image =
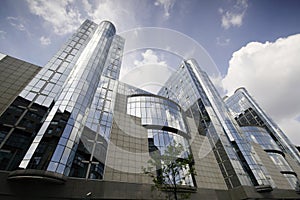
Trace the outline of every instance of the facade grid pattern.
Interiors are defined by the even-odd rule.
[[[163,156],[170,145],[179,144],[183,147],[182,152],[171,158],[185,160],[192,155],[193,161],[180,169],[178,175],[162,174],[168,177],[175,177],[176,183],[182,191],[191,192],[194,200],[203,197],[221,198],[227,199],[235,197],[240,199],[285,198],[296,199],[297,194],[291,193],[291,189],[299,191],[300,155],[290,141],[271,118],[262,110],[244,88],[238,89],[234,95],[224,100],[220,96],[209,77],[194,59],[183,60],[179,67],[170,77],[156,95],[119,81],[123,54],[125,47],[125,39],[116,33],[116,28],[108,21],[103,21],[99,25],[87,19],[43,68],[0,54],[0,90],[1,94],[0,109],[0,174],[11,180],[38,179],[49,181],[57,188],[63,188],[69,183],[74,191],[73,184],[84,181],[93,187],[97,184],[103,185],[96,189],[95,198],[119,199],[121,193],[116,195],[107,185],[116,184],[126,190],[134,187],[139,188],[148,195],[145,199],[151,199],[149,194],[153,180],[142,171],[156,155]],[[160,168],[168,165],[162,160],[152,169],[155,174],[162,173]],[[143,194],[134,194],[128,190],[124,198],[144,198]],[[154,199],[162,199],[156,195],[167,192],[162,190],[154,194]],[[8,188],[3,180],[3,191],[18,184],[11,184]],[[195,169],[197,175],[188,173],[191,166]],[[70,198],[82,199],[80,195],[75,197],[71,195]],[[12,190],[4,194],[11,195]],[[56,185],[52,182],[65,184]],[[69,198],[68,194],[62,198]]]

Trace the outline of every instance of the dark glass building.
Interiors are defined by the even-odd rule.
[[[300,199],[299,192],[300,158],[296,149],[281,130],[259,107],[244,89],[240,89],[233,96],[223,100],[206,74],[194,59],[184,60],[177,70],[156,95],[119,81],[120,72],[125,39],[117,35],[114,25],[107,21],[97,24],[87,19],[81,26],[43,68],[6,56],[0,60],[0,75],[3,93],[1,97],[0,128],[0,197],[4,199],[164,199],[166,191],[151,191],[153,184],[151,178],[143,173],[142,167],[146,167],[154,152],[164,155],[168,146],[178,142],[184,148],[177,159],[184,159],[193,155],[193,162],[179,169],[179,173],[175,178],[179,191],[191,193],[191,199]],[[190,167],[195,169],[197,175],[188,173]],[[20,72],[12,73],[17,67]],[[154,169],[158,174],[160,169]]]
[[[36,121],[37,115],[33,115],[25,117],[27,129],[23,129],[17,121],[17,117],[19,116],[23,109],[22,104],[18,98],[17,98],[19,94],[25,87],[42,68],[38,66],[29,63],[6,55],[0,54],[0,92],[1,96],[0,105],[0,153],[0,170],[11,170],[16,168],[19,163],[13,160],[20,160],[24,155],[24,151],[28,149],[28,145],[32,142],[32,138],[33,126],[39,122]],[[13,104],[14,100],[20,103],[14,103]]]

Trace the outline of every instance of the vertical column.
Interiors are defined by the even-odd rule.
[[[61,48],[53,57],[39,72],[25,87],[11,104],[0,117],[0,125],[9,125],[2,128],[5,134],[3,139],[0,145],[1,153],[0,165],[2,169],[15,170],[19,165],[21,161],[43,123],[45,117],[54,104],[54,97],[59,94],[62,86],[66,80],[76,61],[77,61],[83,50],[92,37],[97,25],[87,19],[80,27]],[[20,138],[23,138],[21,143],[12,141],[20,141]]]
[[[256,156],[254,151],[244,138],[241,135],[238,126],[230,115],[227,108],[218,93],[209,79],[206,73],[202,71],[198,65],[195,60],[187,60],[186,64],[190,70],[196,77],[203,89],[204,93],[211,105],[212,112],[215,114],[221,126],[229,140],[230,140],[231,146],[235,148],[238,152],[239,157],[243,163],[247,164],[250,169],[248,172],[253,181],[253,185],[268,185],[275,186],[275,185],[268,172],[262,164],[260,159]],[[218,137],[222,137],[220,134]]]
[[[125,41],[122,37],[115,35],[110,47],[103,72],[91,105],[90,109],[82,135],[80,139],[78,150],[77,149],[69,176],[79,177],[89,179],[102,179],[104,171],[108,145],[110,138],[113,115],[113,109],[115,102],[115,96],[117,88],[117,82],[120,72],[122,53]]]
[[[69,73],[60,93],[55,99],[56,101],[53,107],[50,111],[33,142],[22,161],[19,167],[28,169],[37,169],[46,170],[68,175],[78,144],[89,110],[91,104],[96,91],[112,40],[115,33],[115,28],[110,22],[104,21],[97,28],[95,32],[76,62],[71,72]]]

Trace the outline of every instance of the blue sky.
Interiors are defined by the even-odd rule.
[[[140,27],[157,27],[171,29],[182,33],[198,42],[208,53],[222,74],[216,82],[222,88],[224,93],[231,93],[236,87],[245,86],[261,105],[290,137],[294,143],[300,145],[300,93],[298,87],[300,83],[300,19],[300,1],[294,0],[202,0],[146,0],[142,1],[136,0],[102,1],[82,0],[53,0],[49,1],[1,0],[0,13],[0,52],[43,66],[85,19],[89,18],[97,23],[105,19],[111,20],[115,25],[119,33]],[[164,66],[163,56],[150,50],[140,51],[140,60],[135,63],[142,63],[149,59]]]
[[[119,32],[138,27],[163,27],[173,29],[183,33],[194,39],[202,45],[208,52],[217,65],[223,75],[226,73],[232,53],[248,43],[248,42],[255,41],[263,42],[268,41],[273,41],[280,37],[285,37],[300,32],[299,10],[300,6],[300,2],[296,0],[266,0],[262,1],[258,0],[250,1],[219,0],[207,1],[196,0],[188,1],[163,0],[159,1],[121,1],[96,1],[90,4],[98,9],[98,13],[93,13],[90,17],[82,7],[84,1],[65,1],[56,4],[63,10],[64,3],[66,9],[74,10],[74,18],[69,20],[71,14],[66,14],[61,16],[69,16],[65,19],[49,19],[47,17],[55,17],[55,13],[47,15],[47,11],[40,11],[32,5],[35,1],[13,0],[2,0],[0,10],[0,38],[1,52],[9,54],[17,57],[43,66],[51,56],[77,27],[86,18],[95,18],[99,22],[103,19],[111,19],[116,25]],[[240,18],[240,21],[234,22],[230,22],[229,16],[229,26],[222,25],[222,17],[226,15],[226,11]],[[42,5],[47,9],[51,8],[55,9],[55,1],[50,1]],[[44,46],[40,40],[41,36],[49,40],[50,44],[44,41]],[[164,4],[154,2],[169,2],[170,6],[164,9]],[[63,24],[72,22],[66,30]],[[109,13],[110,7],[114,13]],[[102,14],[101,7],[105,10]],[[119,14],[122,19],[117,19]],[[53,30],[54,26],[58,30]],[[40,52],[38,56],[35,53]],[[61,12],[57,8],[57,12]],[[223,9],[223,13],[219,12]],[[59,24],[57,20],[61,21]]]

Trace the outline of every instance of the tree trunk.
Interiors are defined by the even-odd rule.
[[[174,168],[172,168],[173,182],[174,186],[173,193],[174,191],[174,196],[175,200],[177,200],[177,192],[176,177],[176,172],[175,174]]]

